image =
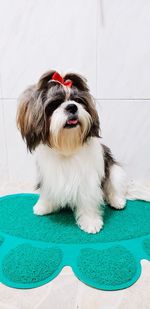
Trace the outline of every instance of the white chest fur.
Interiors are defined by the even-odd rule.
[[[101,181],[104,175],[104,167],[103,150],[101,145],[99,139],[94,137],[90,139],[87,143],[74,154],[70,156],[64,156],[58,153],[54,150],[45,145],[41,145],[37,148],[36,153],[37,161],[39,169],[40,177],[42,183],[41,190],[41,195],[43,191],[44,196],[45,195],[55,203],[61,205],[62,207],[68,203],[72,205],[71,207],[75,206],[77,202],[84,193],[86,201],[86,196],[91,195],[91,200],[100,188]]]

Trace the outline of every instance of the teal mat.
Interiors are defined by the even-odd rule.
[[[141,273],[141,259],[145,259],[150,260],[150,203],[143,201],[127,201],[127,205],[125,209],[120,211],[112,209],[106,205],[104,214],[104,228],[99,234],[88,234],[80,230],[76,224],[73,214],[68,208],[57,213],[45,216],[37,216],[33,214],[33,206],[38,201],[39,196],[35,194],[17,194],[3,197],[0,198],[0,278],[1,282],[9,286],[17,288],[32,288],[40,286],[50,281],[57,276],[65,265],[71,266],[75,274],[80,280],[89,285],[96,288],[106,290],[116,290],[126,288],[133,284],[139,277]]]

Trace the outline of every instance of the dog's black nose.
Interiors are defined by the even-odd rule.
[[[78,109],[76,105],[74,104],[68,104],[67,108],[66,106],[66,111],[71,113],[74,114],[76,113]]]

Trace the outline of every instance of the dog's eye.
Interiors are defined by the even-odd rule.
[[[53,101],[48,104],[45,109],[45,111],[48,116],[52,115],[53,112],[61,105],[62,101],[58,100],[54,101]]]
[[[84,106],[85,108],[87,104],[86,103],[84,100],[85,99],[79,98],[75,98],[75,101],[80,104]]]

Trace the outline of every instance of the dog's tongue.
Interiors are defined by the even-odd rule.
[[[69,121],[68,119],[67,124],[77,124],[78,122],[78,120],[76,119],[72,120],[74,119],[70,120]]]

